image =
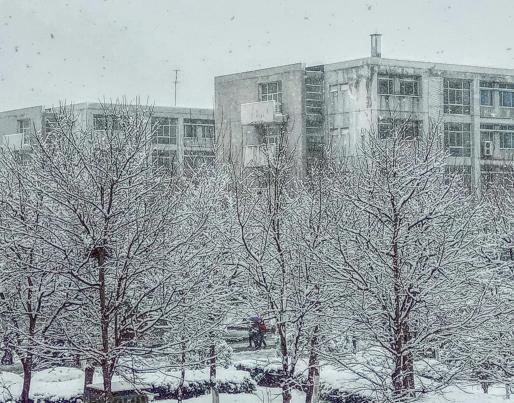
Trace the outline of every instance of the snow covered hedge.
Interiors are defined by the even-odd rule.
[[[42,403],[76,403],[81,402],[84,378],[83,370],[74,368],[58,367],[35,372],[33,377],[30,398]],[[137,382],[141,389],[153,393],[156,400],[176,398],[179,384],[179,371],[154,371],[142,374]],[[217,368],[217,386],[220,392],[233,394],[240,393],[251,393],[256,391],[256,383],[247,372],[232,368]],[[209,393],[209,378],[208,369],[186,371],[186,379],[184,391],[185,398],[195,397]],[[0,372],[0,403],[10,402],[18,400],[20,395],[23,381],[21,376],[7,372]],[[94,382],[100,382],[100,374],[96,373]],[[113,380],[119,380],[116,376]]]
[[[375,403],[372,399],[356,392],[350,391],[345,388],[345,379],[338,379],[344,374],[327,368],[322,371],[320,381],[320,398],[327,402],[336,403]],[[276,363],[261,363],[249,360],[247,361],[241,361],[236,364],[236,369],[249,372],[251,377],[256,381],[259,386],[272,387],[280,387],[280,382],[282,377],[280,364]],[[297,383],[296,388],[301,390],[305,390],[306,380],[306,371],[302,370],[302,365],[298,365],[299,370],[296,379]],[[334,377],[334,374],[339,375]]]
[[[256,391],[256,382],[246,372],[231,367],[227,368],[217,368],[217,387],[219,392],[232,394],[245,393],[251,393]],[[145,390],[155,394],[155,399],[176,399],[178,393],[179,381],[178,372],[163,372],[159,373],[144,374],[142,377],[143,384],[148,385]],[[183,395],[186,399],[203,395],[209,393],[210,386],[209,384],[208,369],[192,370],[186,372],[186,379]]]

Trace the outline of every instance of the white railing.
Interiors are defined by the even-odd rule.
[[[262,145],[248,145],[244,147],[244,153],[243,158],[245,167],[258,167],[267,166],[270,162],[274,160],[276,155],[276,144],[264,144]]]
[[[241,125],[249,125],[279,122],[282,118],[281,109],[281,105],[275,101],[271,100],[272,101],[264,101],[241,104]]]
[[[4,146],[13,149],[21,149],[25,146],[24,139],[24,133],[13,133],[15,134],[11,134],[2,136],[2,140],[1,142],[2,146]]]

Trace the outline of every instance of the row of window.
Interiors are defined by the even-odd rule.
[[[459,156],[466,157],[471,155],[471,123],[464,123],[448,122],[444,124],[444,146],[452,156]],[[414,120],[388,119],[381,119],[378,125],[378,132],[379,138],[383,139],[390,138],[392,135],[397,134],[406,139],[412,139],[418,137],[421,131],[421,121]],[[514,125],[486,124],[481,124],[481,142],[483,147],[485,142],[489,142],[493,143],[495,133],[499,134],[499,149],[514,150]]]
[[[453,79],[445,78],[443,82],[443,103],[444,113],[451,114],[470,114],[471,104],[471,81],[463,79]],[[378,81],[378,91],[379,95],[390,95],[419,96],[419,79],[416,77],[401,77],[379,76]],[[514,107],[514,84],[510,83],[501,83],[480,81],[480,104],[484,106],[493,106],[493,91],[499,91],[499,105],[502,107]]]
[[[471,110],[471,81],[464,79],[455,79],[445,78],[443,81],[443,105],[444,113],[451,114],[470,114]],[[409,96],[417,97],[420,96],[420,84],[419,77],[413,76],[378,76],[378,94],[388,96],[392,95]],[[493,91],[499,91],[499,105],[502,107],[514,107],[514,84],[508,83],[485,82],[481,80],[480,85],[480,103],[484,106],[493,106]],[[282,103],[282,82],[279,81],[264,83],[259,84],[259,101],[268,101],[273,100],[277,102],[279,108]],[[337,100],[339,90],[344,88],[339,85],[329,87],[329,92],[332,104]],[[312,89],[307,88],[308,95],[312,93],[312,97],[322,96]],[[321,102],[321,99],[313,98],[311,99]],[[343,89],[347,90],[347,86]]]
[[[452,156],[470,156],[471,150],[471,128],[469,123],[445,123],[444,128],[444,137],[445,145]],[[499,145],[500,149],[509,150],[514,150],[514,126],[502,125],[481,125],[481,142],[482,154],[492,155],[492,149],[488,149],[494,144],[494,138],[496,132],[499,137]],[[491,131],[490,126],[495,126]]]
[[[482,164],[480,168],[481,184],[486,189],[495,184],[501,184],[505,186],[514,186],[514,171],[511,165],[507,165],[503,166]],[[468,187],[471,187],[471,166],[467,165],[449,165],[445,167],[445,174],[454,176],[456,180],[460,179],[461,183]]]
[[[209,119],[193,119],[187,118],[183,120],[184,134],[184,142],[190,144],[197,144],[212,145],[214,137],[214,121]],[[155,144],[177,144],[178,128],[178,119],[167,117],[153,117],[151,122],[152,128],[152,142]],[[120,119],[116,119],[110,116],[100,115],[94,115],[94,130],[104,130],[108,129],[119,130],[123,127],[123,123]]]
[[[499,137],[499,145],[500,149],[510,150],[514,149],[514,125],[496,124],[481,124],[481,142],[483,143],[487,141],[494,145],[494,138],[497,133]]]
[[[493,106],[493,91],[499,91],[499,105],[502,107],[514,107],[514,83],[504,83],[494,82],[480,81],[480,101],[481,105],[486,106]]]
[[[405,119],[380,119],[378,126],[378,137],[382,139],[389,138],[396,134],[405,139],[414,139],[418,137],[421,131],[422,122],[417,120]]]
[[[191,119],[187,118],[183,120],[184,134],[184,142],[188,145],[201,145],[210,146],[213,144],[215,128],[213,120],[207,119]],[[178,126],[178,119],[167,117],[153,117],[151,122],[152,128],[152,143],[157,144],[177,144]],[[126,119],[97,113],[93,117],[93,126],[94,130],[122,130]],[[29,145],[32,131],[30,119],[21,119],[17,121],[17,133],[24,133],[24,142]],[[48,116],[45,120],[45,132],[49,133],[55,129],[56,123],[56,119]]]
[[[23,133],[23,145],[30,145],[33,141],[33,130],[32,123],[30,119],[19,119],[17,122],[17,133]],[[46,134],[50,134],[57,126],[57,121],[55,117],[51,116],[45,117],[44,130]]]
[[[419,82],[417,77],[398,77],[398,78],[386,76],[379,76],[378,81],[378,93],[381,95],[392,95],[415,96],[419,96]]]
[[[184,153],[183,164],[185,169],[191,169],[198,168],[205,165],[210,166],[214,165],[215,155],[213,151],[193,150],[188,150]],[[172,172],[176,171],[178,164],[178,158],[175,150],[165,149],[154,149],[151,155],[153,163],[155,167],[164,169]]]

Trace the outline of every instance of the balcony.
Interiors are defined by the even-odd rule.
[[[281,105],[275,101],[260,101],[262,102],[257,102],[241,104],[241,125],[254,125],[263,124],[280,123],[284,122],[284,116],[281,112]]]
[[[248,145],[244,147],[244,152],[243,159],[245,167],[263,167],[268,165],[271,160],[275,159],[276,153],[276,144],[270,144],[266,145],[264,144],[262,145]]]
[[[13,150],[30,149],[30,145],[28,142],[31,138],[23,139],[28,134],[20,133],[11,134],[2,136],[1,145],[9,148]]]

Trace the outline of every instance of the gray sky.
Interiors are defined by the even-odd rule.
[[[341,61],[369,56],[369,33],[378,32],[383,34],[382,57],[514,68],[514,0],[201,0],[0,0],[0,111],[41,104],[51,106],[65,100],[69,102],[89,102],[126,96],[129,100],[139,95],[143,103],[149,102],[158,105],[173,105],[172,81],[174,68],[179,68],[178,106],[213,107],[213,76],[277,65],[299,62],[315,64]]]

